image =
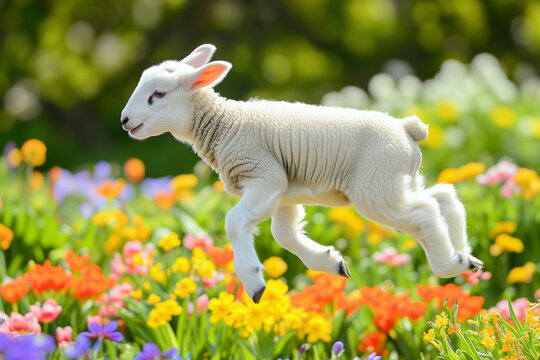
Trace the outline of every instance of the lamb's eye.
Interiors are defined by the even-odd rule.
[[[156,90],[153,94],[154,96],[158,98],[162,98],[164,97],[166,93],[162,91]]]
[[[154,97],[157,98],[162,98],[167,94],[163,91],[157,90],[148,98],[148,104],[151,105],[152,105]]]

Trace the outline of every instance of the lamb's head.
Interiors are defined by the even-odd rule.
[[[232,66],[229,62],[221,61],[208,62],[215,50],[214,45],[206,44],[200,46],[184,59],[179,61],[169,60],[149,68],[144,71],[138,84],[121,114],[121,122],[124,130],[128,131],[130,136],[137,139],[144,139],[151,136],[159,135],[166,132],[171,132],[177,139],[186,139],[189,135],[193,114],[193,109],[191,98],[195,92],[213,87],[222,81]]]

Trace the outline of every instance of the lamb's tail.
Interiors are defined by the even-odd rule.
[[[415,142],[420,142],[425,140],[428,136],[428,126],[419,119],[416,115],[412,115],[407,117],[403,119],[403,126],[405,130],[411,137]]]

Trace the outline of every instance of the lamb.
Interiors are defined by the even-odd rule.
[[[199,47],[181,61],[169,60],[145,70],[121,115],[122,128],[133,138],[142,139],[168,132],[180,141],[190,144],[198,155],[219,175],[228,193],[240,195],[241,199],[225,217],[225,230],[233,246],[235,271],[251,299],[258,304],[265,289],[262,265],[255,251],[253,240],[256,225],[271,216],[271,233],[278,245],[296,254],[309,269],[350,277],[351,273],[340,252],[333,247],[324,246],[310,239],[303,230],[304,204],[328,206],[346,206],[352,204],[360,214],[373,221],[413,236],[423,248],[432,271],[440,277],[454,277],[466,271],[480,269],[484,263],[471,255],[466,232],[466,212],[452,184],[439,184],[427,189],[419,172],[422,156],[417,143],[427,138],[429,128],[415,116],[397,119],[380,112],[273,101],[256,100],[244,102],[226,99],[212,89],[224,79],[233,65],[224,61],[209,61],[216,48],[208,44]]]

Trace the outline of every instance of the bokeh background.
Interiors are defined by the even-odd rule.
[[[255,97],[321,103],[327,94],[352,85],[355,103],[345,105],[385,110],[398,117],[411,110],[401,106],[387,106],[377,98],[377,88],[394,81],[407,91],[408,85],[435,78],[445,60],[454,59],[468,65],[480,52],[492,54],[517,90],[524,84],[538,92],[536,75],[540,62],[540,2],[532,0],[421,0],[278,0],[274,1],[208,0],[100,0],[86,1],[64,0],[0,0],[0,146],[13,139],[19,145],[28,138],[39,138],[48,145],[46,168],[57,165],[71,170],[101,160],[122,162],[135,155],[146,163],[148,176],[158,176],[191,171],[196,160],[189,147],[179,144],[169,135],[138,142],[130,139],[120,126],[120,113],[145,68],[166,59],[180,59],[201,43],[214,43],[217,47],[215,58],[233,62],[233,70],[217,89],[224,96],[236,99]],[[477,149],[451,159],[454,163],[444,162],[449,147],[441,146],[434,165],[439,168],[475,160],[482,156],[480,146],[496,157],[499,146],[480,142]],[[532,144],[515,156],[522,166],[538,165],[535,156],[522,155],[538,149]],[[426,122],[431,122],[429,113],[416,109]],[[481,69],[490,64],[490,59],[476,65]],[[390,74],[390,79],[374,77],[380,73]],[[539,113],[536,109],[528,107],[527,114]],[[460,72],[464,80],[471,74]],[[406,76],[409,82],[397,83]],[[332,93],[326,101],[332,103]],[[510,137],[508,147],[514,146]]]

